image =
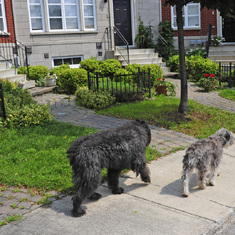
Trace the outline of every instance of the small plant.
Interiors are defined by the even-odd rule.
[[[10,206],[14,209],[16,209],[18,207],[16,203],[15,203]]]
[[[156,91],[159,94],[163,94],[171,96],[174,96],[176,94],[175,89],[175,85],[171,82],[166,81],[165,78],[159,78],[154,84]]]
[[[219,46],[224,40],[222,37],[214,36],[211,38],[211,45],[214,46]]]
[[[200,84],[204,89],[206,91],[210,92],[210,91],[214,90],[214,89],[218,82],[214,74],[204,74],[203,78],[200,79]]]
[[[15,188],[13,191],[15,193],[20,192],[22,191],[18,188]]]
[[[23,202],[30,202],[32,201],[28,198],[22,198],[18,201]]]

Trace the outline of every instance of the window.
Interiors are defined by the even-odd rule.
[[[85,30],[94,29],[96,28],[95,21],[95,1],[93,0],[83,0],[83,8],[84,22],[84,26]]]
[[[36,31],[42,31],[44,30],[43,13],[42,0],[29,0],[29,8],[30,24],[31,30]]]
[[[190,3],[183,7],[183,12],[184,28],[200,28],[200,4],[198,3]],[[172,28],[175,29],[177,28],[176,15],[176,6],[172,7]]]
[[[79,28],[79,20],[78,1],[76,0],[48,0],[48,8],[49,22],[49,26],[50,30],[78,30]]]
[[[56,57],[52,59],[53,61],[53,67],[55,67],[59,66],[63,64],[67,64],[72,68],[78,68],[80,66],[80,62],[83,60],[83,56],[75,56],[73,57]]]
[[[7,32],[7,28],[6,21],[5,13],[4,0],[0,0],[0,30],[3,31]]]

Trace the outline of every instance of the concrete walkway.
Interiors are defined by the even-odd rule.
[[[188,198],[181,198],[181,177],[183,150],[150,163],[152,182],[148,185],[143,183],[130,172],[126,178],[121,178],[121,186],[125,189],[125,193],[121,195],[111,195],[105,184],[98,189],[103,196],[98,202],[85,201],[84,206],[87,210],[87,215],[80,218],[72,218],[70,212],[72,205],[70,196],[66,196],[59,200],[52,198],[53,202],[50,208],[40,207],[34,203],[41,198],[37,196],[29,195],[26,189],[16,193],[12,187],[0,193],[0,221],[12,214],[24,214],[24,220],[4,226],[0,230],[0,234],[133,234],[194,234],[213,233],[218,229],[233,215],[235,187],[234,183],[235,172],[231,166],[235,164],[235,146],[225,151],[221,168],[222,176],[218,178],[217,185],[206,190],[198,190],[195,175],[191,178],[192,195]],[[53,114],[56,120],[70,123],[76,125],[94,128],[101,130],[116,127],[129,122],[129,120],[114,118],[95,114],[94,111],[75,106],[74,97],[50,93],[46,94],[34,98],[40,103],[49,103]],[[152,141],[150,145],[165,155],[171,150],[180,147],[184,148],[196,140],[181,133],[154,126],[150,126],[152,134]],[[219,97],[217,93],[204,93],[193,84],[189,82],[189,98],[210,106],[216,106],[235,113],[235,103]],[[30,196],[31,203],[19,200]],[[19,206],[16,210],[10,206],[15,203]],[[174,79],[173,83],[179,83],[179,80]],[[178,96],[180,86],[176,89]]]

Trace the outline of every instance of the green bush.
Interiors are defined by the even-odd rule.
[[[87,70],[87,72],[95,73],[97,71],[98,73],[99,67],[99,61],[93,58],[89,58],[91,59],[87,59],[80,62],[81,69],[82,68],[86,70]]]
[[[70,68],[71,67],[67,64],[62,64],[61,66],[52,68],[50,71],[51,76],[52,74],[56,74],[58,78],[60,76],[63,71]]]
[[[154,83],[159,79],[163,77],[163,72],[160,66],[156,64],[151,64],[147,65],[143,65],[141,69],[143,71],[148,72],[149,67],[151,71],[151,85],[152,87]]]
[[[103,73],[106,76],[113,74],[115,74],[116,71],[122,67],[120,62],[118,60],[114,59],[108,59],[102,63],[101,63],[100,67],[102,75]]]
[[[132,74],[127,71],[128,70],[123,69],[119,69],[115,72],[114,77],[114,81],[117,82],[127,83],[131,82],[132,84],[133,80],[133,76],[129,75]]]
[[[3,87],[3,92],[9,92],[17,88],[17,84],[15,82],[11,82],[5,79],[0,78],[0,83],[2,83]]]
[[[167,43],[167,45],[165,45],[165,44],[159,36],[158,39],[155,49],[159,53],[161,57],[163,57],[166,62],[169,58],[169,56],[173,55],[174,51],[174,45],[173,47],[174,40],[173,38],[174,34],[173,30],[171,26],[171,22],[167,21],[163,21],[159,23],[158,27],[158,31]]]
[[[186,68],[187,72],[188,79],[196,81],[198,81],[202,78],[204,74],[218,74],[219,70],[219,65],[216,63],[211,61],[207,58],[208,59],[204,59],[202,56],[195,55],[193,56],[185,57]],[[171,70],[171,71],[178,72],[179,72],[179,55],[175,55],[171,57],[170,56],[168,63]]]
[[[58,78],[57,81],[58,85],[63,89],[65,89],[68,93],[73,94],[75,93],[78,87],[84,86],[88,85],[87,71],[85,69],[79,68],[75,68],[73,69],[68,69],[64,70]]]
[[[97,110],[108,107],[114,103],[115,103],[115,97],[111,96],[112,95],[108,92],[102,91],[97,92],[89,90],[88,89],[87,87],[82,87],[78,88],[75,94],[76,98],[76,100],[79,104],[80,105],[91,109],[95,109]]]
[[[33,80],[37,81],[41,78],[43,78],[49,73],[49,69],[46,66],[42,65],[39,65],[35,66],[29,66],[29,75],[31,80]],[[27,74],[27,68],[24,66],[22,66],[18,68],[18,74]]]
[[[10,127],[29,126],[33,125],[37,125],[51,121],[53,117],[52,116],[49,111],[49,106],[47,105],[30,104],[29,106],[24,106],[23,108],[14,110],[10,112],[7,116],[5,123],[6,126]]]

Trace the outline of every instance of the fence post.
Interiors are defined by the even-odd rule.
[[[221,88],[221,62],[219,62],[219,85]]]
[[[230,61],[229,73],[230,71],[229,84],[229,88],[232,88],[232,64]]]
[[[91,90],[91,85],[90,76],[90,72],[87,72],[88,78],[88,89]]]
[[[4,102],[3,92],[2,83],[0,83],[0,104],[1,106],[0,107],[2,111],[2,116],[0,112],[0,117],[1,115],[4,119],[5,120],[6,120],[6,116]]]
[[[96,72],[96,79],[97,91],[99,91],[99,85],[98,72]]]
[[[148,68],[149,74],[148,73],[149,77],[149,98],[151,98],[151,70],[152,69]]]

